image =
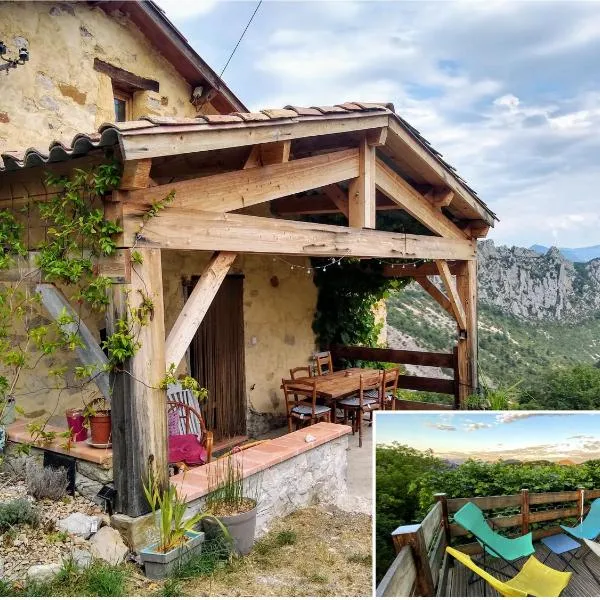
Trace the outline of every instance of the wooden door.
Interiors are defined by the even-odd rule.
[[[191,373],[208,391],[208,397],[203,406],[207,428],[212,432],[217,440],[246,433],[246,406],[243,301],[243,276],[231,275],[226,277],[202,322],[190,348]]]

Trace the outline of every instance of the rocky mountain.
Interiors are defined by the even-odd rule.
[[[564,258],[557,248],[551,248],[544,255],[526,248],[497,246],[491,241],[482,241],[478,251],[480,372],[483,381],[492,385],[510,385],[530,378],[554,364],[595,363],[600,360],[600,258],[584,263],[574,263]],[[405,289],[395,293],[388,299],[388,345],[395,348],[441,351],[449,351],[454,343],[455,323],[417,284],[411,284]],[[421,374],[418,368],[408,369],[416,374],[435,375],[430,372]]]
[[[595,245],[595,246],[576,248],[559,248],[559,250],[565,258],[573,262],[588,262],[596,258],[600,258],[600,245]],[[546,254],[551,248],[537,244],[530,247],[530,249],[541,254]]]
[[[600,259],[595,259],[586,263],[574,263],[564,257],[558,248],[550,248],[544,255],[529,249],[516,247],[496,246],[493,241],[487,240],[480,243],[478,249],[479,258],[478,273],[480,302],[497,308],[511,315],[529,320],[555,320],[577,322],[600,311]]]

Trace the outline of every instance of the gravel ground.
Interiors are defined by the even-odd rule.
[[[37,501],[27,495],[27,491],[23,481],[0,474],[0,502],[18,498],[28,498],[40,513],[40,524],[35,529],[27,525],[22,525],[0,536],[0,565],[4,572],[3,577],[8,580],[23,580],[29,567],[34,565],[58,563],[63,559],[70,557],[75,548],[87,549],[88,541],[78,537],[57,535],[55,524],[57,520],[62,519],[75,512],[100,516],[104,514],[97,505],[78,495],[74,497],[68,496],[62,501],[41,500]]]

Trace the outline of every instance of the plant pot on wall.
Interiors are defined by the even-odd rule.
[[[186,562],[195,555],[200,554],[205,536],[205,532],[189,531],[186,534],[187,541],[183,544],[178,546],[167,552],[158,552],[158,543],[153,544],[142,550],[140,556],[144,565],[146,578],[157,580],[165,579],[178,567]]]
[[[95,410],[95,414],[88,417],[91,435],[91,445],[109,445],[111,442],[112,427],[111,420],[111,413],[110,409]]]
[[[257,510],[257,505],[254,500],[246,499],[248,503],[253,505],[252,509],[232,515],[219,515],[219,520],[227,529],[232,539],[232,544],[233,548],[238,555],[247,555],[252,550],[254,543],[256,526]],[[218,525],[213,517],[205,517],[201,523],[202,527],[208,538],[211,539],[220,535],[221,531]]]

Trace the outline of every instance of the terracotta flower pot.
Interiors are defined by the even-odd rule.
[[[111,441],[111,435],[112,431],[111,426],[111,415],[110,410],[98,410],[95,415],[89,417],[91,436],[91,440],[92,444],[109,444]]]
[[[68,409],[66,412],[66,417],[68,426],[72,434],[73,441],[78,442],[85,441],[88,436],[88,431],[84,424],[85,418],[81,409]]]

